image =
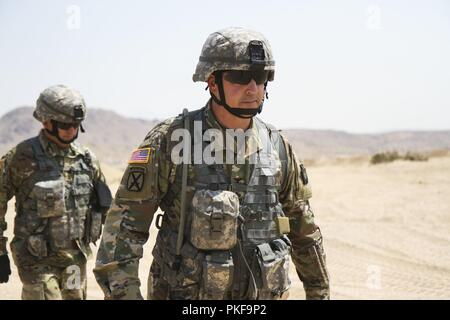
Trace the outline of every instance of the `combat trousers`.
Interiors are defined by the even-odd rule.
[[[74,264],[67,267],[58,267],[39,264],[23,267],[18,267],[18,272],[23,285],[21,300],[85,300],[87,288],[86,269],[86,262],[77,264]]]
[[[199,284],[194,284],[181,288],[174,289],[170,287],[169,283],[162,277],[161,272],[161,268],[157,263],[153,262],[150,269],[147,285],[147,300],[198,300],[199,288]],[[284,300],[288,299],[289,295],[289,290],[284,292],[280,295],[271,297],[271,300]],[[233,299],[230,292],[230,296],[226,298],[228,300]],[[236,298],[240,300],[246,298]]]

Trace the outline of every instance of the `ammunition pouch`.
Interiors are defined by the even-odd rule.
[[[42,219],[47,219],[48,223],[48,228],[46,236],[49,241],[50,247],[53,251],[66,248],[70,246],[70,242],[69,217],[66,211],[65,200],[65,185],[64,180],[61,178],[56,180],[42,181],[35,183],[32,193],[33,192],[36,198],[37,210],[37,216]],[[36,234],[30,236],[28,240],[28,248],[33,256],[42,256],[43,253],[47,251],[42,248],[44,248],[45,238],[43,234]]]
[[[221,191],[205,190],[201,189],[196,191],[192,200],[192,220],[190,236],[190,241],[197,249],[204,250],[230,250],[237,244],[237,230],[239,210],[239,200],[237,195],[230,191]]]
[[[213,251],[206,254],[203,263],[203,269],[202,286],[201,286],[199,298],[203,300],[219,300],[228,299],[227,293],[228,293],[232,285],[234,268],[232,257],[230,251]]]
[[[61,217],[66,211],[65,202],[65,188],[63,179],[57,179],[59,180],[54,180],[37,182],[34,187],[33,191],[36,197],[37,205],[37,211],[39,218]]]
[[[27,248],[29,253],[34,256],[40,259],[48,256],[48,248],[46,239],[44,235],[40,234],[35,234],[37,235],[32,235],[27,238]]]
[[[255,252],[254,260],[252,264],[253,273],[255,274],[257,283],[259,290],[259,299],[276,299],[282,297],[286,291],[290,288],[289,271],[289,261],[291,246],[289,239],[285,236],[267,243],[260,244],[256,247]]]

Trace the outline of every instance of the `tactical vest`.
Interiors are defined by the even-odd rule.
[[[77,155],[70,166],[61,166],[56,159],[47,155],[44,151],[38,137],[24,141],[31,146],[37,166],[32,174],[19,187],[16,196],[16,214],[14,232],[16,238],[25,240],[28,253],[38,260],[51,256],[61,250],[70,249],[76,249],[75,240],[79,240],[86,244],[95,236],[91,232],[95,229],[101,228],[101,216],[94,219],[91,213],[93,190],[93,169],[90,155],[87,150],[84,154]],[[99,237],[99,230],[95,230],[98,235]]]
[[[175,256],[175,247],[178,230],[179,214],[173,211],[173,205],[181,191],[178,184],[172,184],[168,192],[160,205],[164,213],[162,225],[153,251],[154,261],[153,270],[158,270],[159,276],[168,283],[168,299],[278,299],[284,297],[290,286],[288,275],[291,244],[286,235],[289,231],[289,223],[283,212],[278,197],[281,179],[276,177],[277,173],[286,176],[286,168],[287,154],[278,132],[272,130],[257,118],[253,118],[259,132],[269,132],[267,147],[254,154],[252,164],[245,164],[250,166],[250,177],[247,184],[236,182],[226,175],[223,164],[199,164],[191,165],[194,175],[188,182],[187,198],[190,205],[187,212],[184,242],[180,256]],[[203,128],[207,128],[203,109],[189,113],[190,121],[202,121]],[[176,179],[181,179],[181,169],[177,168]]]

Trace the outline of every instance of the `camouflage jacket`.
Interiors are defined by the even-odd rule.
[[[147,158],[141,163],[132,159],[124,174],[113,204],[107,216],[105,227],[98,253],[94,273],[107,298],[141,299],[138,271],[139,260],[143,255],[143,246],[149,236],[149,230],[154,214],[160,206],[165,213],[162,222],[172,225],[174,230],[179,223],[180,201],[181,195],[179,191],[174,195],[172,191],[181,189],[181,179],[176,178],[178,165],[172,161],[171,154],[176,143],[171,140],[171,135],[176,129],[183,128],[183,117],[179,116],[160,123],[149,132],[139,148],[143,149],[148,148]],[[287,155],[287,160],[285,174],[282,178],[282,187],[279,193],[279,200],[285,213],[289,217],[291,226],[289,236],[292,243],[292,251],[291,256],[299,276],[303,283],[308,299],[329,299],[329,284],[321,233],[314,221],[314,215],[309,203],[311,192],[304,166],[297,159],[290,144],[282,137]],[[246,164],[226,164],[224,169],[228,176],[238,182],[248,179]],[[252,120],[249,138],[246,142],[246,156],[258,151],[260,142],[258,130]],[[224,131],[208,105],[203,110],[208,127]],[[190,165],[188,175],[191,176],[194,165]],[[167,202],[170,192],[172,201]],[[238,193],[240,200],[244,196]]]
[[[45,157],[53,162],[43,169],[30,143],[32,139],[22,142],[1,158],[0,165],[0,255],[7,253],[6,245],[7,239],[4,235],[7,226],[5,219],[8,201],[15,196],[16,200],[16,216],[14,228],[14,238],[11,244],[14,259],[17,265],[29,265],[37,262],[45,264],[71,264],[82,258],[91,255],[89,245],[84,234],[86,223],[96,199],[94,195],[93,186],[97,181],[105,182],[99,163],[92,152],[76,143],[71,143],[68,149],[62,149],[48,139],[42,130],[37,140],[41,147]],[[61,209],[59,205],[54,205],[44,218],[39,212],[42,204],[35,193],[37,191],[28,184],[46,183],[46,172],[53,165],[57,172],[56,175],[65,180],[61,184],[65,190],[60,203],[64,204]],[[51,249],[48,248],[49,256],[40,256],[35,252],[31,255],[30,246],[37,243],[36,237],[38,233],[44,235],[43,242],[48,242],[48,230],[53,224],[63,224],[65,233],[60,234],[70,234],[70,239],[59,239],[69,244],[69,247],[50,254]],[[53,216],[60,216],[70,212],[67,223],[55,220],[60,217],[52,217],[51,211],[55,211]],[[77,225],[77,230],[73,231],[68,225]],[[54,195],[52,190],[51,195],[58,199],[59,195]],[[76,232],[84,233],[80,235],[72,235]]]

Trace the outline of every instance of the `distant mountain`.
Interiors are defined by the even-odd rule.
[[[341,131],[323,130],[288,129],[282,130],[282,134],[289,140],[300,159],[310,159],[320,157],[328,157],[362,155],[370,155],[377,152],[391,150],[396,150],[401,152],[412,151],[450,150],[450,131],[407,131],[376,134],[352,134]],[[102,162],[115,166],[124,166],[132,150],[137,147],[151,128],[157,124],[157,120],[143,120],[124,117],[112,111],[90,108],[84,126],[86,133],[80,133],[79,141],[92,149]],[[21,141],[38,134],[41,124],[32,117],[33,107],[21,107],[8,112],[0,118],[0,155],[4,153]]]
[[[415,151],[450,150],[450,130],[446,131],[403,131],[375,134],[352,134],[341,131],[321,130],[287,129],[289,130],[282,130],[282,134],[292,143],[294,149],[299,157],[303,159],[308,158],[316,158],[321,156],[328,157],[360,155],[371,155],[378,152],[396,150],[400,152]]]
[[[100,109],[90,108],[87,114],[87,118],[83,125],[85,133],[80,132],[78,141],[90,147],[100,160],[114,166],[118,165],[123,166],[125,165],[131,152],[142,142],[147,133],[156,125],[158,121],[153,121],[129,118],[123,117],[112,111]],[[0,118],[0,154],[3,154],[18,143],[37,134],[42,126],[38,121],[32,117],[33,108],[29,107],[20,107],[9,112]]]

